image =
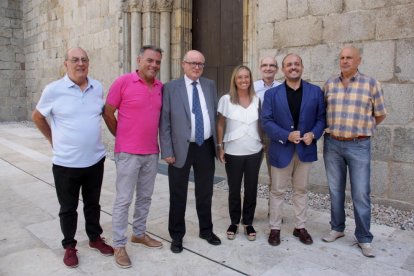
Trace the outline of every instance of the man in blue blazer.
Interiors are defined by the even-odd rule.
[[[218,245],[222,242],[213,232],[211,209],[213,190],[213,183],[215,168],[215,146],[216,140],[215,121],[217,110],[217,89],[214,81],[201,77],[205,63],[205,58],[199,51],[191,50],[185,54],[182,64],[184,76],[178,79],[165,83],[163,91],[163,103],[161,115],[160,132],[161,158],[168,163],[168,174],[170,193],[169,232],[172,239],[171,251],[178,254],[183,250],[182,241],[186,231],[185,222],[185,215],[189,175],[191,167],[193,167],[195,182],[195,190],[196,208],[199,221],[199,237],[214,245]]]
[[[280,244],[280,233],[284,200],[284,195],[290,182],[292,183],[293,193],[293,201],[295,213],[295,228],[292,234],[305,244],[313,244],[312,238],[305,228],[308,196],[307,191],[309,173],[312,162],[317,160],[317,149],[316,142],[322,135],[326,124],[324,98],[320,88],[301,79],[303,68],[302,59],[297,54],[289,54],[282,60],[282,70],[285,76],[285,82],[281,85],[266,91],[261,116],[263,129],[271,140],[269,151],[269,157],[271,166],[272,182],[271,190],[269,194],[270,206],[270,215],[269,222],[271,230],[268,240],[269,244],[275,246]]]

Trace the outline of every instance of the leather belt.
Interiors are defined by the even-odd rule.
[[[328,134],[332,139],[340,141],[354,141],[366,139],[370,138],[370,136],[359,136],[350,138],[334,136],[335,135]]]

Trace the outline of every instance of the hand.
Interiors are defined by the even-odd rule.
[[[314,138],[314,136],[313,132],[307,132],[309,133],[305,133],[302,140],[303,140],[306,145],[310,145],[312,142]]]
[[[167,164],[174,164],[175,162],[175,157],[167,157],[163,159]]]
[[[299,144],[302,139],[300,135],[300,131],[293,131],[289,133],[288,140],[293,143],[298,144]]]
[[[220,162],[222,163],[226,163],[224,155],[225,155],[224,150],[222,147],[218,147],[220,148],[217,148],[217,156]]]

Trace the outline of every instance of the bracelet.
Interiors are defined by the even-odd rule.
[[[217,144],[216,147],[219,148],[223,146],[223,144]]]

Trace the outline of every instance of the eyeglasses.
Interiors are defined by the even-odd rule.
[[[185,63],[189,64],[192,68],[196,68],[198,66],[199,68],[203,68],[205,67],[205,63],[193,62],[184,61],[184,63]]]
[[[279,67],[275,64],[261,64],[260,66],[261,68],[268,67],[278,68]]]
[[[81,61],[83,63],[88,63],[89,61],[89,59],[87,58],[70,58],[72,59],[68,59],[71,63],[75,64],[80,62]]]

